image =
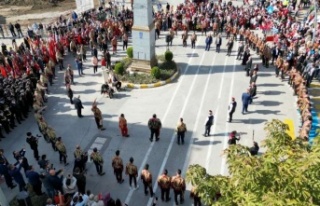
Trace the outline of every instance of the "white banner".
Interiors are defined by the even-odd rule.
[[[94,0],[76,0],[77,11],[80,12],[82,12],[90,10],[94,8]]]

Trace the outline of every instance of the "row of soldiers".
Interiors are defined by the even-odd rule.
[[[33,94],[34,86],[31,79],[25,78],[14,79],[10,77],[6,78],[0,77],[0,140],[5,137],[3,131],[7,134],[11,132],[16,126],[16,122],[20,124],[22,121],[28,117],[29,110],[32,105],[33,99]]]
[[[301,74],[301,72],[294,67],[293,67],[291,71],[290,72],[289,79],[289,83],[292,87],[294,91],[294,94],[298,96],[297,105],[298,106],[300,113],[302,122],[302,126],[299,133],[300,138],[302,138],[306,140],[308,140],[310,129],[311,131],[312,121],[311,106],[310,99],[306,85],[306,81]]]
[[[178,203],[178,197],[181,205],[184,201],[184,194],[186,187],[185,181],[181,174],[181,169],[178,170],[175,176],[170,177],[167,170],[165,169],[162,175],[159,176],[157,180],[158,185],[161,191],[161,200],[166,202],[170,201],[170,189],[172,188],[174,192],[174,197],[176,205],[180,204]],[[117,150],[112,160],[112,166],[117,180],[120,185],[123,181],[122,174],[125,168],[125,173],[129,178],[129,182],[130,188],[138,189],[137,178],[139,176],[137,167],[134,163],[134,159],[132,156],[129,160],[124,169],[123,159],[120,156],[120,152],[121,151]],[[154,195],[152,180],[152,175],[149,170],[149,166],[150,165],[146,164],[140,175],[140,179],[142,180],[144,187],[144,191],[145,195],[149,195],[149,193],[152,198]],[[134,187],[131,186],[133,181]]]
[[[297,104],[300,110],[301,117],[302,121],[302,125],[299,136],[304,139],[308,140],[310,130],[311,130],[312,123],[311,106],[310,99],[306,85],[306,82],[301,73],[297,68],[293,66],[293,58],[283,58],[283,51],[279,51],[276,61],[275,65],[276,69],[275,72],[277,78],[280,74],[280,79],[284,80],[286,74],[290,75],[288,83],[293,87],[294,94],[298,96]],[[268,68],[270,59],[273,57],[270,47],[268,46],[265,38],[261,38],[256,34],[255,34],[249,30],[239,34],[243,34],[246,42],[254,50],[259,54],[262,60],[262,64]],[[292,53],[291,49],[288,54]]]

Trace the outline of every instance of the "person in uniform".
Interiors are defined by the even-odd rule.
[[[124,179],[122,177],[122,173],[124,168],[122,158],[120,156],[120,152],[118,149],[115,153],[115,155],[112,160],[112,166],[114,170],[114,173],[116,177],[118,183],[123,183]]]
[[[177,134],[177,144],[180,145],[180,141],[183,145],[184,143],[185,132],[187,131],[187,129],[186,125],[183,121],[183,118],[180,118],[179,122],[178,123],[176,128]]]
[[[148,189],[150,193],[150,197],[153,197],[154,193],[153,194],[152,181],[152,175],[150,171],[148,170],[149,168],[149,164],[146,164],[144,168],[141,173],[141,176],[140,177],[143,183],[144,187],[144,192],[147,197],[148,193]]]
[[[158,185],[161,191],[161,200],[164,201],[168,202],[171,199],[170,196],[171,178],[168,176],[168,172],[166,168],[163,173],[163,174],[158,177]]]
[[[175,176],[172,177],[171,181],[171,185],[173,189],[174,193],[174,197],[176,205],[178,205],[178,195],[180,198],[180,203],[183,204],[184,200],[184,194],[186,187],[185,181],[184,178],[181,177],[181,171],[179,168]]]
[[[101,155],[97,149],[98,148],[94,148],[93,151],[90,156],[90,159],[93,160],[94,164],[95,164],[97,173],[101,176],[105,174],[105,172],[103,172],[103,163],[104,163],[103,159]]]
[[[27,135],[26,141],[30,146],[30,147],[33,151],[34,158],[38,161],[39,159],[38,144],[38,137],[34,137],[31,132],[28,132]]]
[[[74,104],[73,99],[73,90],[71,89],[71,85],[69,84],[66,85],[67,95],[69,99],[71,104]]]
[[[237,58],[235,59],[240,60],[241,60],[242,56],[243,56],[244,48],[244,44],[241,42],[239,47],[238,48]]]
[[[61,137],[58,137],[55,145],[59,153],[59,157],[60,163],[64,163],[66,167],[68,165],[70,164],[68,163],[67,162],[67,153],[66,148],[64,144],[61,139]]]
[[[96,124],[98,129],[102,130],[106,130],[105,129],[103,126],[103,119],[102,114],[100,110],[97,106],[96,99],[95,99],[92,105],[91,111],[93,112]]]
[[[123,137],[129,137],[130,135],[128,134],[127,121],[125,118],[124,114],[121,114],[119,118],[119,126],[121,133]]]
[[[52,127],[48,126],[46,129],[46,133],[54,151],[57,151],[56,145],[55,145],[57,140],[57,136],[54,129]]]
[[[160,119],[157,118],[156,114],[153,114],[153,116],[148,122],[148,126],[150,130],[151,134],[150,135],[150,139],[151,143],[153,140],[154,135],[155,137],[157,142],[159,140],[159,136],[161,127],[162,125]]]
[[[41,118],[40,118],[38,123],[40,130],[40,131],[44,138],[47,142],[50,142],[50,138],[48,137],[47,130],[48,125],[44,120],[41,116]]]
[[[75,157],[73,171],[75,171],[75,168],[79,168],[80,172],[82,173],[84,170],[83,158],[83,154],[84,154],[80,146],[81,145],[77,145],[75,150],[73,154],[74,154],[74,159]]]
[[[139,187],[139,185],[137,185],[137,179],[136,179],[138,175],[138,171],[137,166],[133,164],[134,160],[132,156],[131,158],[130,156],[129,163],[127,163],[126,167],[125,174],[129,176],[129,180],[130,190],[132,187],[132,180],[134,183],[135,189],[138,189]]]

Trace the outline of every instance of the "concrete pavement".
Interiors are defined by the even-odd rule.
[[[150,198],[144,195],[142,184],[139,179],[140,189],[135,191],[129,189],[128,178],[120,186],[116,181],[110,164],[115,151],[119,149],[125,165],[131,156],[135,158],[135,162],[140,172],[147,162],[150,166],[150,170],[153,175],[154,188],[157,188],[156,179],[164,168],[168,169],[170,175],[174,175],[177,169],[181,169],[185,172],[189,164],[199,164],[205,167],[210,174],[228,175],[227,165],[224,158],[220,155],[222,150],[227,146],[228,133],[233,130],[243,133],[240,143],[248,146],[252,146],[252,131],[255,131],[255,141],[261,142],[266,134],[263,130],[265,122],[275,118],[283,120],[288,119],[294,120],[296,133],[299,125],[295,102],[291,89],[282,81],[274,77],[274,68],[267,69],[260,66],[257,88],[258,92],[257,97],[249,107],[249,114],[241,115],[241,95],[249,87],[249,80],[235,55],[238,43],[235,42],[234,51],[230,57],[226,57],[226,39],[223,38],[221,53],[214,53],[214,47],[209,51],[204,51],[205,45],[205,37],[198,33],[198,41],[195,49],[191,49],[190,41],[187,48],[182,47],[181,32],[173,41],[173,47],[169,48],[174,54],[174,59],[178,64],[181,70],[180,77],[167,86],[144,90],[129,90],[116,93],[114,99],[103,98],[100,94],[100,89],[103,79],[100,67],[98,74],[93,74],[90,57],[86,64],[85,74],[82,78],[75,75],[76,85],[72,87],[76,96],[80,95],[85,108],[83,112],[84,118],[78,119],[74,106],[69,103],[63,83],[63,71],[58,71],[58,77],[55,83],[50,89],[48,108],[44,113],[47,122],[56,129],[58,136],[61,136],[67,147],[68,153],[68,160],[71,164],[65,168],[65,176],[72,171],[73,163],[73,152],[77,143],[87,150],[98,144],[101,148],[101,152],[105,160],[104,166],[105,176],[101,177],[97,175],[93,164],[88,162],[87,186],[94,194],[110,192],[113,198],[119,198],[132,206],[142,206],[151,204]],[[32,114],[29,119],[17,128],[0,143],[0,148],[5,148],[5,153],[10,162],[14,162],[11,151],[26,147],[28,160],[32,165],[37,165],[28,146],[25,141],[26,132],[30,131],[34,134],[39,133]],[[161,120],[163,125],[160,136],[160,141],[150,143],[147,125],[148,120],[155,112]],[[46,154],[57,169],[63,168],[58,159],[58,154],[52,150],[50,145],[41,138],[39,148],[40,154]],[[104,118],[105,131],[97,130],[91,110],[91,104],[96,97]],[[175,127],[179,117],[183,117],[188,129],[184,145],[176,145]],[[130,138],[121,138],[118,126],[118,118],[121,113],[125,113],[128,123]],[[208,114],[208,110],[213,110],[215,120],[210,137],[203,137],[205,119]],[[234,117],[233,123],[227,123],[227,110],[231,97],[235,97],[238,104]],[[162,31],[161,37],[156,43],[156,54],[162,54],[165,50],[165,35]],[[4,183],[0,185],[9,200],[17,193],[19,189],[9,190]],[[69,63],[73,65],[74,59],[68,55],[65,60],[65,66]],[[122,50],[116,57],[112,57],[112,61],[126,54]],[[185,205],[192,205],[186,192],[185,197],[186,201]],[[162,203],[160,200],[158,205],[173,205],[173,200],[169,203]],[[254,56],[254,63],[261,63],[257,56]],[[160,197],[160,191],[156,190],[156,196]]]

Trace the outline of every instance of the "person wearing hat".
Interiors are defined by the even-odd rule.
[[[228,122],[232,122],[233,113],[235,112],[237,104],[237,102],[236,102],[234,97],[232,97],[231,102],[228,107],[228,110],[229,118]]]
[[[102,156],[97,149],[98,148],[94,148],[93,151],[90,156],[90,159],[93,160],[94,164],[95,164],[97,173],[101,176],[105,174],[105,172],[103,172],[103,165],[104,161]]]
[[[38,144],[38,137],[34,137],[31,132],[28,132],[27,135],[26,141],[30,146],[30,147],[33,151],[34,158],[38,161],[39,159]]]
[[[95,121],[98,129],[102,130],[106,130],[105,129],[103,126],[103,119],[102,114],[100,110],[97,106],[96,99],[95,99],[92,105],[92,107],[91,111],[93,112]]]
[[[66,167],[69,163],[67,163],[67,153],[66,148],[64,144],[61,139],[61,137],[58,137],[56,142],[55,145],[59,153],[59,157],[60,163],[64,163]]]

